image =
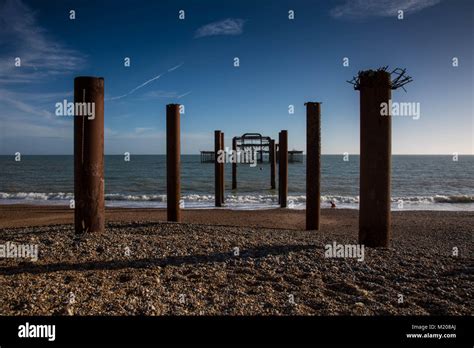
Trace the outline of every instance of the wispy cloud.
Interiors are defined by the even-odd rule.
[[[5,102],[11,106],[15,109],[26,114],[30,114],[31,115],[44,117],[50,119],[51,119],[53,115],[50,111],[46,110],[39,109],[36,107],[34,107],[29,104],[15,98],[10,97],[3,91],[1,96],[0,94],[0,102]]]
[[[142,134],[151,132],[155,130],[154,128],[150,127],[136,127],[135,130],[135,134],[140,135]]]
[[[396,16],[399,10],[402,10],[406,13],[414,13],[435,5],[441,2],[443,0],[400,0],[396,1],[390,0],[346,0],[346,2],[342,5],[337,6],[330,11],[331,15],[336,18],[359,19],[370,17],[381,17]]]
[[[13,118],[18,120],[17,112],[23,113],[24,117],[34,116],[35,120],[43,122],[47,119],[51,121],[57,119],[54,115],[54,104],[73,95],[73,91],[61,92],[49,92],[45,93],[37,92],[31,93],[10,91],[5,89],[0,89],[0,105],[7,104],[10,106],[7,113],[3,113],[1,119],[5,120],[11,113]],[[38,120],[37,115],[43,118],[42,120]]]
[[[143,99],[155,99],[162,98],[166,99],[171,98],[175,98],[178,96],[177,92],[172,91],[158,90],[153,90],[143,94]]]
[[[155,99],[159,98],[170,99],[180,99],[190,94],[192,92],[190,91],[181,94],[177,92],[173,91],[155,90],[145,93],[143,96],[144,99]]]
[[[154,81],[158,79],[168,72],[171,72],[181,67],[184,63],[182,63],[178,65],[169,69],[165,72],[155,76],[141,84],[137,86],[132,89],[127,93],[123,95],[108,98],[107,100],[116,100],[124,98],[130,95]]]
[[[5,89],[0,89],[0,109],[4,110],[0,116],[0,148],[3,153],[13,150],[19,150],[29,146],[34,143],[32,139],[67,139],[71,137],[72,133],[72,125],[71,118],[63,117],[58,117],[54,115],[54,103],[71,95],[72,91],[61,92],[57,93],[53,92],[35,92],[31,93],[10,91]],[[52,148],[64,149],[66,144],[55,140],[51,142],[48,140],[47,144],[55,144]],[[35,151],[33,147],[27,151]]]
[[[239,35],[243,33],[243,28],[245,20],[237,18],[227,18],[227,19],[215,22],[210,23],[201,27],[197,30],[195,34],[195,38],[199,38],[203,37],[221,35]]]
[[[122,132],[124,131],[109,130],[109,138],[115,140],[120,140],[124,141],[128,140],[145,139],[157,139],[165,136],[165,133],[163,131],[159,131],[152,127],[136,127],[133,129],[128,131]]]
[[[0,41],[2,45],[2,51],[0,55],[0,82],[5,83],[21,83],[40,82],[44,79],[72,72],[85,64],[85,56],[79,52],[67,47],[50,36],[47,31],[38,24],[33,10],[20,0],[0,0]],[[21,61],[21,67],[15,67],[14,57],[19,57]]]

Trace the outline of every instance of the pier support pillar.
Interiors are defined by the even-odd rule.
[[[166,125],[167,133],[166,140],[167,186],[167,220],[169,221],[180,222],[181,218],[180,209],[180,193],[181,189],[180,180],[180,119],[179,104],[169,104],[166,108]]]
[[[94,118],[84,114],[74,116],[74,188],[75,210],[74,214],[75,226],[75,233],[79,234],[91,232],[104,232],[105,228],[104,178],[104,79],[97,77],[75,77],[74,82],[74,103],[91,103],[81,109],[86,111],[90,107],[94,109]]]
[[[360,74],[360,183],[359,243],[371,247],[388,247],[390,238],[391,211],[390,198],[391,170],[391,116],[381,116],[381,103],[388,103],[391,98],[391,75],[385,71],[372,72]]]
[[[282,188],[281,179],[281,175],[280,156],[280,148],[281,132],[279,132],[278,135],[278,150],[276,151],[278,166],[278,204],[280,204],[281,200],[281,186]]]
[[[225,161],[221,163],[220,162],[220,166],[221,186],[221,195],[220,193],[221,199],[221,204],[223,205],[225,202]],[[224,136],[224,132],[222,132],[220,133],[221,137],[220,146],[221,146],[221,150],[224,151],[225,147]]]
[[[232,190],[233,190],[237,189],[237,161],[236,163],[237,157],[237,141],[235,137],[232,140],[232,146],[234,162],[232,164]]]
[[[276,155],[275,140],[271,138],[269,146],[269,151],[270,171],[270,179],[271,189],[275,189],[276,187],[275,179],[276,175]]]
[[[320,202],[321,156],[321,103],[313,102],[306,103],[307,132],[306,167],[306,230],[319,230],[320,226]]]
[[[222,192],[223,174],[223,170],[220,169],[223,163],[219,163],[219,151],[222,150],[222,135],[221,137],[222,132],[219,130],[215,130],[214,148],[214,152],[215,174],[215,207],[221,207],[223,199],[222,196]]]
[[[287,130],[282,130],[279,134],[279,171],[280,181],[279,179],[280,185],[280,208],[287,208],[288,184],[288,134]]]

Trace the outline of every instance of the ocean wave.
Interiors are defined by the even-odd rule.
[[[396,203],[402,201],[407,204],[425,204],[474,203],[474,196],[466,195],[436,195],[434,196],[418,196],[392,197],[392,203]],[[25,192],[14,193],[0,192],[0,200],[28,200],[57,201],[74,199],[74,194],[59,192],[55,193]],[[113,193],[105,195],[105,200],[110,201],[149,202],[166,202],[166,194],[129,194]],[[265,204],[266,203],[271,204],[277,202],[278,198],[276,195],[254,194],[244,194],[240,195],[226,194],[226,202],[233,203]],[[359,196],[321,195],[321,203],[328,203],[333,202],[336,204],[359,204]],[[183,194],[181,198],[186,202],[210,202],[214,201],[214,195],[196,194]],[[288,198],[289,203],[298,204],[302,204],[306,203],[306,199],[305,195],[290,195]]]
[[[463,195],[447,196],[442,196],[438,195],[433,198],[436,203],[474,203],[474,196]]]
[[[74,193],[65,193],[61,192],[55,193],[27,192],[12,193],[0,192],[0,199],[9,200],[7,199],[26,200],[70,200],[74,198]]]

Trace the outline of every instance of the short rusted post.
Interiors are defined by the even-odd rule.
[[[74,93],[75,111],[82,110],[74,118],[74,167],[75,233],[80,234],[88,232],[104,232],[105,226],[104,181],[104,79],[99,77],[84,77],[74,78]],[[93,111],[93,114],[86,111]]]
[[[236,137],[233,137],[232,142],[232,150],[233,152],[232,157],[234,160],[232,163],[232,190],[238,189],[237,188],[237,142]]]
[[[281,187],[280,192],[280,208],[287,208],[288,184],[288,134],[287,130],[283,130],[280,132],[279,147],[279,163],[280,171],[279,169]]]
[[[215,205],[216,207],[220,207],[222,206],[222,202],[221,191],[222,186],[221,182],[222,182],[221,172],[219,160],[222,155],[220,155],[221,145],[221,131],[216,129],[215,133],[215,137],[214,142],[215,142],[214,151],[215,173]]]
[[[388,247],[390,238],[391,211],[390,198],[391,170],[391,116],[381,116],[381,103],[388,103],[391,98],[391,78],[390,73],[383,71],[361,72],[359,86],[360,96],[360,192],[359,243],[371,247]]]
[[[220,193],[221,199],[221,203],[224,204],[225,202],[225,161],[223,161],[220,165],[221,186],[221,195]],[[224,145],[225,144],[224,139],[224,132],[221,132],[220,148],[223,153],[225,154],[224,157],[225,159],[227,155],[225,152]]]
[[[320,226],[320,200],[321,156],[321,110],[320,103],[308,102],[306,105],[307,131],[306,144],[307,144],[306,153],[306,230],[319,230]]]
[[[169,104],[166,108],[166,123],[167,135],[166,140],[167,148],[166,152],[167,166],[167,217],[169,221],[180,222],[180,193],[181,189],[180,180],[180,117],[179,104]]]

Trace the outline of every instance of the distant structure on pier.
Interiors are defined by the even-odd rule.
[[[201,162],[204,163],[214,163],[215,159],[215,152],[213,151],[200,151],[201,158]]]
[[[264,136],[259,133],[246,133],[241,136],[234,137],[236,147],[236,151],[255,151],[257,155],[257,159],[258,163],[266,162],[270,162],[270,148],[272,139],[268,136]],[[290,150],[288,153],[288,162],[303,162],[303,151],[299,150]],[[202,163],[214,163],[215,159],[215,151],[200,151]],[[276,151],[277,153],[276,160],[278,163],[278,154],[279,144],[275,143]]]

